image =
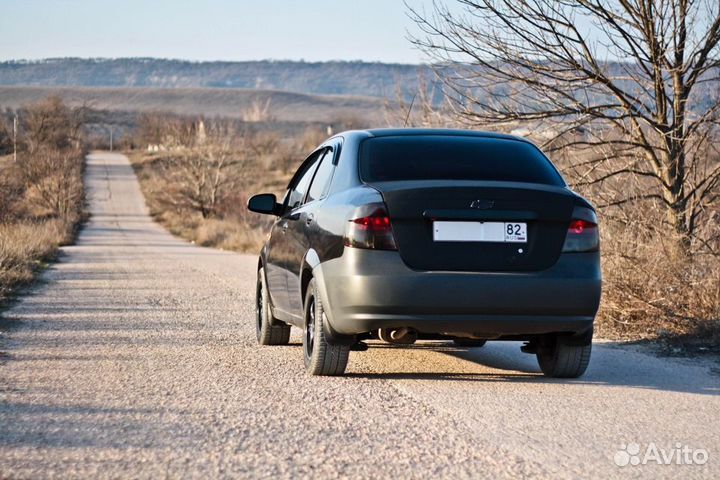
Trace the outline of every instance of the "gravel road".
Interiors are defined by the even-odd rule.
[[[403,349],[374,344],[368,352],[352,352],[346,378],[317,378],[304,375],[298,333],[287,347],[258,347],[254,341],[253,310],[256,257],[197,247],[171,236],[149,218],[135,176],[125,156],[99,152],[88,157],[87,183],[92,217],[75,246],[63,248],[58,262],[45,272],[39,284],[1,316],[0,329],[0,478],[308,477],[415,478],[595,477],[720,478],[720,364],[705,360],[659,358],[638,349],[597,342],[589,370],[583,378],[569,381],[541,377],[534,357],[520,353],[518,343],[493,342],[480,349],[462,350],[441,342],[427,342]],[[708,451],[705,465],[616,465],[616,461],[629,460],[621,446],[638,443],[642,454],[651,442],[668,454],[679,445]]]

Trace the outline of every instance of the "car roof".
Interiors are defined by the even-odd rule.
[[[358,130],[340,133],[339,135],[356,134],[364,134],[363,136],[381,137],[390,136],[431,136],[435,135],[442,136],[467,136],[513,140],[531,143],[530,141],[524,138],[511,135],[494,132],[458,129],[430,128],[376,128],[374,129]]]

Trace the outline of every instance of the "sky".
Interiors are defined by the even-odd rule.
[[[357,60],[408,63],[418,63],[428,60],[407,41],[408,31],[416,31],[416,27],[408,17],[403,0],[63,0],[0,0],[0,60],[64,57],[155,57],[197,60],[240,60],[283,59],[312,61]],[[408,0],[413,7],[431,8],[433,0]]]

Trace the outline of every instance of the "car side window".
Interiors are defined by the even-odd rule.
[[[310,186],[306,202],[310,202],[324,197],[327,193],[329,189],[335,165],[333,164],[334,154],[334,149],[328,149],[322,158],[311,185]]]
[[[293,210],[301,205],[314,174],[318,164],[318,160],[323,152],[323,150],[314,154],[312,158],[305,164],[305,169],[295,181],[288,194],[287,211]]]

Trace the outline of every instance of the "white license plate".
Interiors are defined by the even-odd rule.
[[[493,242],[516,243],[527,243],[527,224],[523,222],[487,222],[447,221],[435,221],[433,224],[433,240],[439,242]]]

